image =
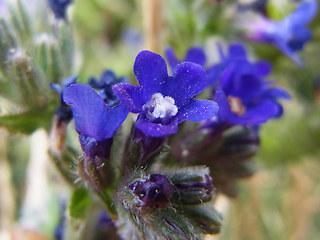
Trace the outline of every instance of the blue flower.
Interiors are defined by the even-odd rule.
[[[275,21],[266,18],[262,18],[256,22],[244,24],[244,27],[250,31],[249,38],[255,41],[263,42],[275,45],[278,48],[285,54],[291,58],[299,65],[303,65],[302,61],[296,52],[302,50],[305,43],[306,43],[312,39],[312,34],[311,30],[307,29],[307,25],[313,18],[316,15],[318,7],[318,0],[309,0],[301,3],[296,9],[296,10],[280,21]]]
[[[229,46],[228,51],[228,56],[225,56],[221,45],[217,44],[218,51],[220,56],[220,62],[212,66],[207,69],[208,79],[207,85],[210,86],[215,86],[219,80],[220,80],[223,73],[228,66],[232,65],[236,65],[238,60],[245,59],[248,57],[244,48],[241,44],[238,44],[234,43]]]
[[[103,98],[107,105],[112,108],[113,107],[120,104],[120,101],[113,91],[112,88],[115,84],[122,83],[128,83],[129,79],[126,77],[121,77],[117,78],[115,74],[110,70],[107,70],[102,73],[100,80],[98,80],[92,77],[89,81],[89,85],[94,88],[99,90],[98,91],[99,95]]]
[[[165,55],[170,66],[172,70],[181,62],[191,62],[196,63],[202,66],[204,66],[206,63],[206,56],[202,48],[200,47],[193,47],[188,50],[185,55],[185,57],[183,61],[178,60],[178,59],[175,54],[175,53],[171,47],[167,47],[165,50]]]
[[[56,19],[60,19],[65,20],[66,18],[66,14],[67,8],[72,2],[72,0],[48,0],[50,8],[51,8],[54,14]]]
[[[121,104],[113,108],[109,108],[101,97],[89,86],[81,84],[73,84],[63,91],[63,99],[65,103],[72,106],[73,117],[75,122],[75,127],[79,135],[79,139],[83,149],[88,156],[94,157],[98,156],[106,158],[109,152],[104,146],[111,146],[111,139],[117,130],[126,118],[128,114],[125,106]]]
[[[206,87],[206,72],[200,65],[189,62],[184,62],[176,66],[173,72],[173,76],[168,76],[165,60],[159,55],[149,51],[142,51],[137,56],[134,65],[134,73],[140,85],[141,86],[135,86],[127,84],[116,84],[113,88],[116,94],[130,112],[139,113],[136,124],[136,128],[140,130],[146,135],[153,137],[162,137],[176,133],[178,129],[178,124],[186,120],[198,122],[213,117],[218,112],[218,106],[214,101],[193,99],[193,97],[201,92]]]
[[[167,207],[170,203],[170,201],[175,189],[173,185],[165,176],[158,174],[153,174],[136,180],[129,185],[129,187],[132,191],[132,193],[138,199],[136,207],[150,208],[155,209],[163,208]]]
[[[285,91],[283,89],[272,87],[272,82],[263,79],[271,72],[271,66],[266,62],[250,63],[246,58],[245,49],[240,45],[232,45],[233,53],[230,58],[226,58],[224,62],[224,71],[219,84],[216,88],[214,93],[215,99],[219,106],[218,119],[221,122],[226,122],[230,124],[240,124],[244,125],[249,124],[260,124],[266,122],[271,118],[280,117],[283,111],[282,107],[277,101],[282,98],[285,99],[290,99],[289,94]]]

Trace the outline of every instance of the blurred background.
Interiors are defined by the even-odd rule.
[[[127,75],[134,81],[132,67],[136,54],[147,46],[149,39],[148,34],[148,0],[74,0],[68,11],[68,18],[65,23],[57,22],[44,0],[0,1],[1,25],[1,40],[0,105],[0,204],[0,239],[7,240],[12,229],[18,237],[20,229],[31,228],[42,235],[27,237],[27,233],[15,239],[60,239],[57,228],[70,195],[69,185],[57,172],[54,165],[48,159],[46,151],[51,142],[46,141],[50,132],[52,117],[59,102],[59,95],[49,88],[49,82],[61,83],[66,77],[78,75],[78,81],[85,83],[91,76],[98,77],[106,69],[112,69],[118,76]],[[215,238],[223,240],[320,240],[320,62],[320,14],[317,15],[310,25],[313,32],[313,40],[307,44],[300,54],[305,63],[304,67],[299,67],[290,59],[273,46],[247,41],[235,24],[238,16],[250,17],[251,14],[263,14],[277,21],[288,15],[300,1],[280,0],[244,0],[240,1],[222,0],[169,0],[160,2],[157,36],[157,42],[149,43],[162,56],[164,47],[169,46],[173,47],[179,57],[183,58],[185,51],[193,45],[203,46],[208,56],[208,66],[213,64],[219,59],[216,47],[217,41],[224,46],[233,42],[242,42],[250,53],[251,59],[270,61],[273,66],[273,71],[269,78],[290,92],[293,100],[283,103],[285,112],[282,118],[271,121],[261,127],[261,144],[259,153],[253,158],[258,172],[253,177],[239,182],[239,195],[233,199],[225,198],[223,209],[225,216],[221,235]],[[28,72],[43,80],[34,82],[26,77],[27,86],[20,86],[15,82],[16,70],[10,71],[12,75],[7,75],[3,68],[22,58],[22,66],[31,66]],[[66,140],[73,148],[79,151],[76,134],[71,130]],[[18,45],[10,58],[5,60],[4,52],[11,47]],[[67,239],[86,239],[77,235]],[[79,223],[75,221],[71,225],[76,229]],[[1,43],[5,37],[7,45]],[[33,85],[28,89],[29,80]],[[32,164],[33,159],[41,159]],[[61,44],[55,44],[58,38]],[[4,2],[10,3],[8,8]],[[43,55],[44,47],[47,55]]]

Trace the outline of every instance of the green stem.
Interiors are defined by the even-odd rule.
[[[100,192],[99,195],[101,199],[104,203],[108,211],[109,216],[114,220],[118,218],[117,217],[116,206],[115,205],[112,197],[110,197],[111,193],[106,190],[104,190]]]

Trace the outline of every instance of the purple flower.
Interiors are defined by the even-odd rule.
[[[136,195],[139,200],[136,207],[140,207],[156,209],[167,207],[170,202],[172,196],[174,192],[174,187],[172,183],[164,176],[159,174],[154,174],[148,176],[144,178],[139,179],[130,184],[129,188],[132,190],[134,195]]]
[[[113,107],[120,104],[120,101],[113,91],[112,88],[115,84],[122,83],[128,83],[129,79],[126,77],[121,77],[117,78],[115,74],[110,70],[105,70],[102,74],[99,80],[96,79],[92,77],[89,81],[89,85],[94,88],[99,90],[98,91],[99,95],[103,98],[107,105],[112,108]]]
[[[313,18],[316,14],[318,7],[318,0],[308,0],[301,3],[296,9],[296,10],[280,21],[274,21],[270,19],[266,18],[262,18],[257,21],[243,24],[243,26],[249,30],[249,38],[255,41],[263,42],[275,45],[278,48],[285,54],[291,58],[299,65],[303,65],[303,63],[299,56],[295,52],[303,49],[304,44],[312,39],[312,34],[311,30],[307,29],[307,25]]]
[[[206,57],[204,52],[202,48],[200,47],[193,47],[189,49],[186,53],[185,57],[183,61],[179,61],[175,54],[175,53],[171,47],[167,47],[165,50],[165,54],[168,62],[172,70],[181,62],[191,62],[196,63],[202,66],[204,66],[206,63]]]
[[[246,59],[247,57],[246,51],[245,51],[244,47],[240,44],[231,44],[228,49],[228,56],[226,56],[223,52],[222,46],[219,44],[217,44],[218,51],[220,55],[220,61],[219,63],[212,66],[207,69],[208,78],[208,82],[207,85],[210,86],[215,86],[219,80],[220,80],[222,75],[226,68],[232,64],[232,65],[236,65],[237,61],[242,59]]]
[[[54,14],[56,19],[60,19],[65,20],[66,18],[66,14],[67,8],[72,2],[72,0],[48,0],[50,8],[51,8]]]
[[[104,157],[110,153],[103,147],[106,145],[111,145],[111,139],[124,120],[126,119],[128,112],[123,104],[121,104],[114,108],[109,108],[101,97],[89,86],[81,84],[73,84],[63,91],[63,99],[65,103],[72,106],[73,115],[76,129],[79,134],[79,139],[83,149],[88,156],[95,157],[95,156]]]
[[[221,122],[226,122],[230,124],[260,124],[265,122],[271,118],[280,117],[283,111],[282,106],[277,101],[282,98],[285,99],[290,99],[289,94],[285,91],[283,89],[272,87],[272,82],[263,79],[271,72],[271,66],[266,62],[251,63],[246,59],[245,50],[241,45],[234,45],[233,50],[238,53],[236,58],[231,53],[231,58],[224,60],[224,67],[225,69],[220,83],[215,90],[215,100],[219,105],[218,120]]]
[[[201,92],[206,87],[206,72],[200,65],[189,62],[184,62],[176,66],[173,72],[173,76],[168,76],[165,60],[160,55],[147,51],[142,51],[137,56],[134,65],[134,73],[140,85],[136,86],[125,84],[118,84],[113,87],[116,94],[130,112],[139,113],[136,124],[136,128],[140,130],[146,135],[153,137],[162,137],[176,133],[178,129],[178,124],[186,120],[198,122],[213,117],[217,113],[218,107],[214,101],[193,99],[193,97]]]

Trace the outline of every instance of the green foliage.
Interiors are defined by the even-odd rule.
[[[287,16],[288,14],[294,10],[294,7],[289,3],[285,1],[276,1],[272,0],[267,2],[267,8],[268,16],[272,19],[276,20],[280,20]]]
[[[270,166],[274,166],[293,163],[299,161],[306,156],[317,156],[319,153],[319,144],[320,140],[319,121],[320,113],[318,107],[316,106],[308,113],[303,109],[295,104],[291,107],[296,110],[291,112],[288,103],[286,108],[288,111],[282,120],[272,122],[262,128],[261,135],[262,142],[261,149],[259,156],[264,163]],[[280,127],[284,125],[287,127]]]
[[[43,108],[38,108],[34,110],[31,110],[25,113],[18,114],[12,115],[6,115],[0,116],[0,125],[4,127],[13,132],[17,132],[25,134],[30,134],[34,131],[39,128],[42,128],[49,129],[51,122],[52,117],[54,113],[55,109],[45,107]]]
[[[91,203],[91,199],[90,194],[88,190],[84,188],[75,188],[71,197],[69,207],[68,206],[70,216],[73,218],[85,219],[87,215],[89,207],[90,207]]]
[[[25,3],[19,0],[16,5],[9,3],[9,12],[7,18],[1,18],[0,25],[0,108],[6,110],[1,112],[0,119],[0,125],[11,131],[27,134],[32,133],[35,129],[43,127],[48,130],[51,124],[51,120],[60,100],[60,96],[52,90],[49,86],[51,82],[61,84],[63,79],[70,76],[73,71],[74,59],[74,53],[73,40],[71,36],[70,28],[64,23],[59,26],[54,26],[44,20],[40,26],[28,8],[26,8]],[[39,32],[46,28],[46,33]]]

